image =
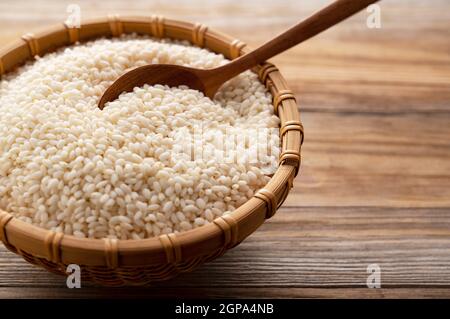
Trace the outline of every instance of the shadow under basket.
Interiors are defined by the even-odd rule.
[[[252,69],[272,94],[275,113],[281,120],[280,134],[281,150],[278,168],[268,184],[245,203],[230,214],[217,218],[211,223],[189,231],[140,240],[82,239],[43,229],[19,220],[7,212],[0,210],[0,239],[8,249],[22,256],[26,261],[43,267],[52,272],[65,275],[68,264],[76,264],[80,266],[82,279],[107,286],[142,285],[171,278],[180,273],[191,271],[198,266],[219,256],[242,241],[253,232],[267,219],[273,216],[278,208],[284,201],[293,184],[293,180],[299,171],[301,145],[303,141],[303,130],[295,98],[278,69],[269,62]],[[29,33],[9,46],[0,50],[0,76],[15,69],[35,57],[78,42],[83,42],[102,37],[117,37],[123,34],[132,33],[190,41],[194,45],[222,54],[229,59],[234,59],[250,50],[240,41],[202,25],[168,19],[159,16],[143,17],[120,17],[116,15],[101,19],[92,20],[83,24],[78,28],[72,28],[64,24],[47,29],[34,35]]]

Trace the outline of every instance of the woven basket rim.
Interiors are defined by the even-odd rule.
[[[182,260],[180,247],[194,255],[200,250],[211,250],[211,244],[204,246],[208,242],[213,242],[215,246],[229,248],[235,245],[250,234],[264,222],[257,213],[269,208],[269,200],[262,195],[253,197],[230,214],[225,219],[219,216],[220,221],[215,221],[189,231],[137,240],[133,239],[123,240],[80,238],[70,235],[63,234],[59,236],[53,231],[36,226],[20,220],[7,212],[0,210],[0,238],[5,244],[13,246],[18,250],[23,249],[29,253],[52,261],[66,263],[71,260],[78,261],[83,260],[85,264],[116,267],[119,263],[125,266],[143,265],[153,262],[178,261]],[[164,33],[171,27],[183,29],[188,33],[192,34],[191,43],[198,46],[205,47],[214,52],[216,51],[208,47],[208,41],[221,41],[230,45],[230,52],[228,58],[234,58],[247,52],[249,48],[242,42],[204,25],[154,16],[150,17],[145,16],[113,17],[88,20],[81,24],[81,29],[77,30],[69,28],[64,24],[48,27],[30,37],[15,41],[0,50],[0,76],[11,71],[31,58],[33,54],[45,54],[53,49],[68,46],[79,40],[86,41],[125,33],[132,33],[123,30],[127,23],[139,25],[145,23],[150,24],[153,35],[163,29],[161,36],[165,38],[175,38]],[[300,163],[290,157],[286,160],[282,160],[276,171],[264,188],[273,194],[278,193],[288,184],[292,188],[292,181],[298,171]],[[292,148],[283,144],[283,136],[299,132],[303,141],[303,131],[299,119],[299,113],[297,109],[283,121],[293,123],[301,128],[289,129],[280,136],[285,157],[292,153]],[[263,71],[259,78],[270,89],[276,89],[277,80],[270,77],[279,73],[275,66],[268,64],[255,71]],[[68,43],[38,52],[42,39],[63,34],[67,37]],[[103,28],[108,24],[112,34],[104,34],[80,39],[80,30],[92,28]],[[22,57],[22,62],[7,65],[6,58],[13,53],[23,52],[29,50],[28,57]],[[246,229],[239,224],[245,219],[253,220],[253,230],[245,230],[236,238],[237,228]],[[275,110],[285,102],[292,102],[290,95],[286,100],[282,99],[275,104]],[[289,191],[288,186],[281,196],[283,202]],[[117,260],[129,257],[125,263]],[[301,142],[298,148],[298,158],[300,155]],[[85,255],[81,259],[77,255]]]

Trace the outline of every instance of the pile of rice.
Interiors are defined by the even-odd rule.
[[[151,63],[170,63],[202,68],[216,67],[227,62],[223,56],[178,41],[160,40],[129,35],[116,39],[102,39],[64,49],[40,58],[3,78],[0,85],[0,208],[29,223],[48,229],[83,238],[141,239],[199,227],[239,207],[268,182],[270,172],[261,166],[276,166],[279,150],[278,141],[274,135],[268,140],[272,152],[264,163],[223,163],[210,154],[200,160],[194,160],[186,154],[174,160],[170,151],[180,146],[174,134],[197,123],[210,130],[223,131],[230,129],[240,131],[250,128],[278,128],[279,120],[273,113],[270,95],[254,74],[248,71],[228,82],[212,100],[197,91],[185,87],[145,86],[123,95],[100,110],[96,105],[104,90],[120,75],[130,68]],[[236,157],[249,156],[244,149],[236,149]]]

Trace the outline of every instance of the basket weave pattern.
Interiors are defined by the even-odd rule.
[[[163,235],[158,237],[140,240],[90,239],[81,239],[39,228],[14,218],[10,213],[0,210],[0,239],[8,249],[20,255],[27,261],[45,268],[53,273],[66,274],[67,264],[78,264],[81,268],[82,279],[109,286],[132,285],[140,285],[171,278],[179,273],[190,271],[202,264],[220,256],[229,249],[237,245],[254,231],[267,219],[273,216],[284,201],[293,185],[293,180],[299,171],[301,145],[303,141],[303,130],[295,97],[288,88],[286,82],[276,67],[268,62],[254,69],[273,96],[273,104],[275,112],[281,119],[280,136],[282,150],[280,156],[278,169],[267,185],[256,193],[254,197],[230,214],[216,219],[212,223],[183,233]],[[211,29],[202,24],[196,24],[168,19],[159,16],[143,17],[121,17],[114,15],[104,19],[93,20],[82,24],[80,28],[72,28],[66,25],[59,25],[35,35],[31,34],[25,35],[18,41],[0,51],[0,76],[14,69],[28,60],[61,47],[105,36],[110,37],[117,37],[125,33],[134,33],[150,35],[158,38],[165,37],[189,41],[195,45],[222,54],[229,59],[233,59],[247,52],[248,48],[243,42]]]

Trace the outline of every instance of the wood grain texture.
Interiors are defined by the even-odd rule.
[[[361,13],[318,37],[273,59],[297,96],[306,132],[302,168],[293,190],[280,211],[241,245],[197,271],[151,287],[107,289],[85,285],[79,290],[65,289],[65,279],[30,265],[17,256],[0,247],[0,298],[33,297],[53,298],[102,297],[302,297],[351,298],[450,297],[450,40],[450,3],[445,0],[385,0],[380,3],[382,10],[382,29],[368,29],[365,25],[366,13]],[[160,14],[176,18],[200,22],[225,31],[255,47],[331,1],[225,1],[175,0],[170,2],[141,0],[130,2],[112,0],[107,2],[79,0],[83,19],[115,12],[125,14]],[[0,2],[0,44],[40,27],[65,20],[68,1],[5,1]],[[381,268],[382,289],[366,289],[367,265],[377,263]]]

